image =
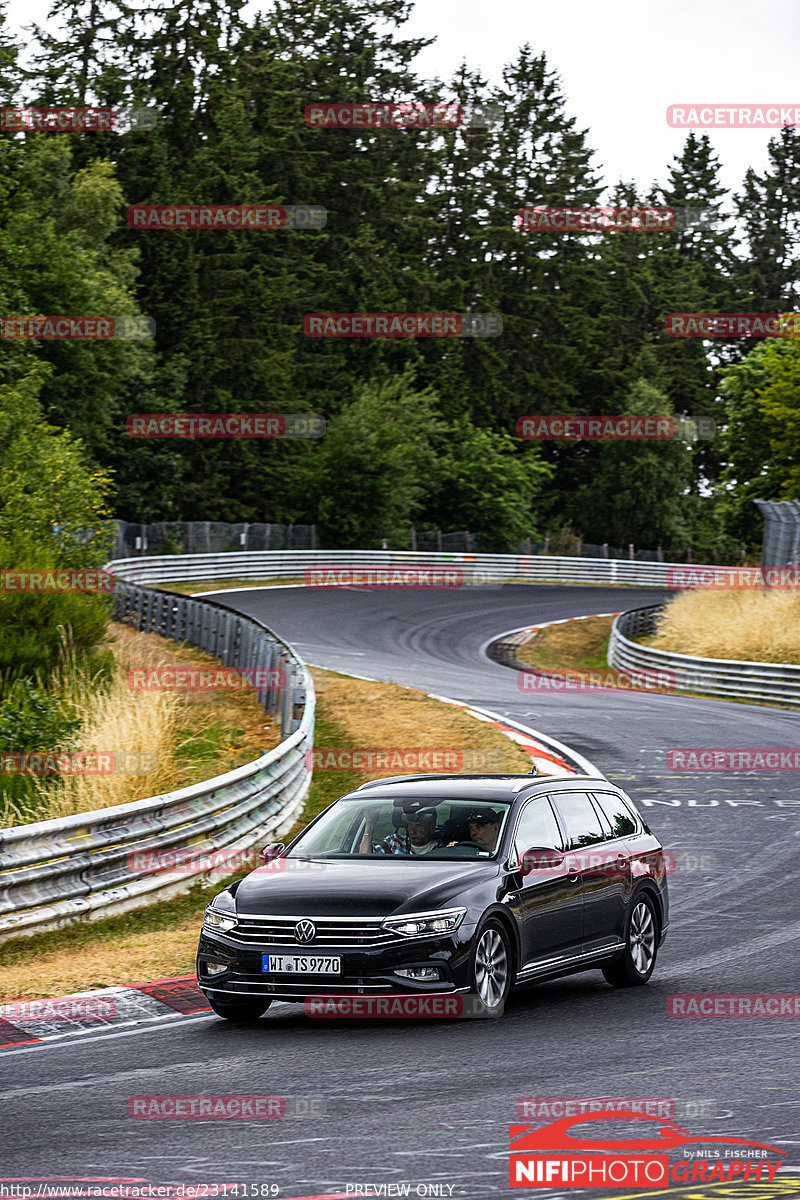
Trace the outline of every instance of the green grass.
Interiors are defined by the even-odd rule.
[[[254,760],[254,754],[245,730],[229,724],[223,720],[217,720],[203,728],[180,738],[175,746],[174,758],[186,781],[185,786],[211,778],[220,772],[220,763],[223,770],[232,770]]]
[[[538,631],[530,641],[519,648],[517,655],[522,661],[533,667],[552,672],[602,670],[608,672],[607,651],[613,617],[599,617],[553,625]]]

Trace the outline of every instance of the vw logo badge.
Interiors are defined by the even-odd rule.
[[[316,926],[309,920],[304,920],[297,923],[295,927],[295,936],[297,941],[305,943],[312,941],[316,935]]]

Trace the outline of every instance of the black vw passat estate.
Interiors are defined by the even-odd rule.
[[[625,793],[601,777],[419,775],[369,782],[331,804],[287,847],[270,845],[262,853],[266,864],[220,892],[206,910],[197,954],[198,983],[216,1014],[236,1021],[260,1016],[274,999],[301,1002],[312,996],[470,993],[480,998],[489,1014],[500,1014],[512,986],[594,968],[600,969],[608,982],[621,987],[643,984],[649,979],[668,925],[668,894],[663,849]]]

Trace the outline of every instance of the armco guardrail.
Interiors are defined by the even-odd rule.
[[[119,560],[114,568],[126,578],[150,582],[184,579],[246,579],[304,578],[308,572],[330,569],[334,580],[337,570],[357,569],[370,570],[452,568],[465,586],[507,582],[562,582],[676,588],[693,576],[713,578],[716,588],[725,584],[727,575],[735,585],[741,568],[715,566],[566,557],[396,551],[254,551],[215,555],[165,556]],[[726,698],[738,698],[770,703],[794,704],[800,700],[800,667],[706,659],[651,650],[629,641],[627,637],[653,632],[651,619],[627,613],[617,619],[609,646],[608,664],[623,670],[665,668],[673,672],[678,690],[700,691]],[[633,614],[658,611],[654,609],[632,610]]]
[[[606,659],[612,668],[626,671],[669,672],[677,690],[708,693],[715,696],[800,707],[800,666],[738,660],[722,660],[667,652],[640,644],[630,639],[652,635],[656,630],[657,617],[664,605],[655,605],[626,611],[614,620]]]
[[[197,645],[227,666],[270,673],[257,696],[267,710],[280,715],[283,742],[253,762],[203,783],[123,805],[0,831],[0,939],[62,925],[77,919],[120,912],[142,903],[152,894],[169,895],[208,875],[212,863],[203,852],[240,851],[269,841],[299,815],[311,778],[305,754],[313,745],[315,699],[311,676],[294,651],[259,622],[211,602],[142,588],[117,580],[114,616],[141,630]],[[183,851],[186,860],[179,870],[153,870],[174,851]]]
[[[303,578],[306,572],[327,568],[369,570],[416,568],[422,570],[432,568],[451,569],[457,572],[465,585],[510,581],[588,583],[618,585],[670,587],[670,571],[687,571],[687,565],[614,559],[595,559],[538,555],[481,554],[384,550],[368,551],[288,551],[236,551],[220,554],[142,557],[115,560],[112,568],[125,579],[143,584],[182,580]]]

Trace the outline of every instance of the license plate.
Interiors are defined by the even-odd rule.
[[[262,971],[266,973],[328,974],[333,975],[341,974],[341,957],[336,957],[313,955],[290,955],[262,954]]]

